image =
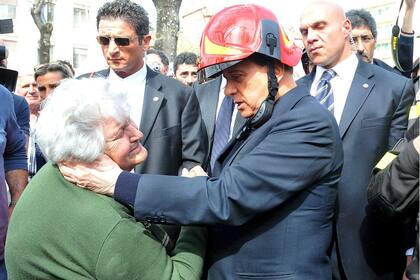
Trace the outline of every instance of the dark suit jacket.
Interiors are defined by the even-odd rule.
[[[198,101],[200,105],[201,114],[205,125],[207,134],[208,142],[209,143],[208,148],[205,167],[208,168],[214,136],[214,132],[217,115],[217,107],[219,99],[219,95],[222,78],[220,75],[219,77],[206,83],[202,84],[194,83],[193,87],[197,96]],[[246,119],[241,116],[238,111],[236,116],[235,123],[233,129],[232,138],[238,133],[240,129],[245,123]]]
[[[208,224],[209,241],[206,259],[209,279],[327,279],[331,277],[331,272],[328,262],[327,250],[331,241],[333,208],[336,198],[336,189],[342,165],[342,147],[340,142],[338,128],[333,118],[305,89],[296,88],[290,91],[277,102],[272,117],[268,121],[243,140],[233,139],[216,163],[223,169],[217,178],[199,177],[192,178],[152,175],[142,175],[139,181],[135,205],[135,215],[138,219],[168,223],[193,224]]]
[[[24,97],[16,95],[17,94],[12,94],[14,103],[14,106],[16,117],[17,122],[20,127],[20,128],[27,137],[29,137],[30,129],[30,116],[28,103],[26,101]]]
[[[344,150],[344,164],[338,191],[338,204],[336,216],[336,229],[339,253],[348,279],[378,279],[389,275],[398,268],[398,255],[401,251],[389,230],[383,231],[378,223],[366,214],[367,197],[366,191],[372,169],[385,152],[393,147],[397,140],[402,138],[407,125],[408,111],[414,97],[412,82],[404,77],[385,70],[375,65],[366,63],[360,60],[349,91],[339,126]],[[314,77],[315,71],[299,80],[299,84],[305,84],[310,87]],[[400,257],[404,258],[403,252]]]
[[[147,71],[145,92],[140,130],[145,134],[141,141],[144,147],[148,150],[149,154],[147,160],[135,168],[136,172],[140,173],[176,175],[181,167],[190,168],[197,165],[201,165],[204,161],[207,149],[207,143],[205,135],[205,129],[203,124],[197,99],[192,88],[185,86],[176,80],[162,75],[153,71],[147,66]],[[83,75],[78,78],[89,77],[108,77],[109,73],[109,69],[97,72]]]

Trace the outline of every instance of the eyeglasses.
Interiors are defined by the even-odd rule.
[[[109,45],[111,40],[113,40],[116,45],[119,46],[126,46],[130,45],[131,40],[135,39],[133,38],[138,38],[138,36],[130,37],[132,38],[120,37],[101,36],[97,36],[97,40],[100,45],[105,45],[103,46]]]
[[[358,44],[359,43],[359,39],[361,40],[363,44],[366,44],[371,42],[374,38],[373,36],[369,35],[362,35],[358,36],[353,36],[352,39],[355,44]]]

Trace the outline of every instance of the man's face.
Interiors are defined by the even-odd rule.
[[[63,78],[62,73],[58,71],[53,71],[55,72],[48,72],[44,75],[40,76],[37,77],[36,81],[38,89],[39,94],[41,101],[45,100],[53,91],[60,83],[60,82]]]
[[[253,62],[244,61],[229,68],[222,72],[227,81],[225,89],[225,95],[233,98],[234,102],[237,106],[237,109],[243,118],[249,118],[255,115],[261,104],[268,96],[268,87],[267,66],[261,66]]]
[[[360,26],[362,27],[357,27],[352,29],[352,37],[357,51],[361,56],[363,60],[369,63],[372,63],[373,59],[374,51],[376,44],[376,40],[373,36],[371,31],[368,27],[364,26]]]
[[[30,107],[37,106],[40,104],[40,96],[37,88],[37,84],[35,80],[34,79],[33,75],[25,75],[27,76],[23,76],[19,77],[18,84],[16,92],[16,94],[24,97]]]
[[[147,159],[147,151],[139,142],[144,135],[138,130],[133,122],[128,120],[122,124],[117,123],[113,118],[104,119],[103,129],[106,143],[104,153],[110,157],[115,162],[124,170],[129,171],[133,169],[138,164]]]
[[[197,72],[198,68],[196,65],[183,63],[183,64],[178,65],[178,66],[175,73],[175,78],[180,81],[186,85],[192,86],[192,85],[197,79]]]
[[[346,51],[346,45],[348,50],[350,50],[350,44],[348,43],[351,26],[350,22],[346,19],[344,17],[340,9],[332,4],[324,3],[317,3],[308,6],[304,11],[301,17],[300,24],[300,29],[304,45],[308,53],[310,60],[316,65],[320,65],[326,68],[331,68],[346,58],[351,53]]]
[[[102,36],[110,38],[109,43],[107,44],[101,44],[101,48],[105,59],[110,68],[114,70],[120,77],[124,78],[136,72],[141,69],[144,63],[144,54],[148,47],[151,38],[150,35],[146,35],[141,38],[138,37],[133,27],[125,21],[120,19],[101,19],[99,23],[98,32],[98,36]],[[129,45],[125,46],[118,46],[115,41],[115,38],[129,38]]]

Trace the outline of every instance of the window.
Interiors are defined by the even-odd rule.
[[[16,5],[1,4],[0,7],[0,19],[10,19],[8,18],[15,19],[16,17]]]
[[[48,0],[45,2],[45,6],[43,8],[42,14],[42,18],[43,22],[48,22],[53,23],[54,21],[54,14],[55,4],[52,0]]]
[[[76,68],[80,68],[83,63],[85,63],[85,62],[87,58],[87,49],[83,48],[74,47],[73,50],[73,67]]]
[[[73,11],[73,27],[76,28],[82,28],[88,24],[89,16],[89,12],[87,9],[81,8],[74,8]]]

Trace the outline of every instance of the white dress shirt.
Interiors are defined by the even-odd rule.
[[[140,127],[145,89],[147,68],[145,63],[140,70],[125,78],[121,78],[111,69],[108,77],[108,81],[114,86],[116,86],[120,89],[127,93],[127,99],[130,106],[130,117],[134,122],[139,129]]]
[[[355,54],[353,54],[347,58],[343,61],[332,68],[337,74],[336,76],[332,78],[330,82],[334,97],[334,117],[339,125],[349,91],[355,74],[358,63],[358,59]],[[321,66],[317,66],[316,71],[313,83],[312,84],[310,92],[312,96],[316,96],[317,87],[323,73],[327,69]]]
[[[227,81],[222,75],[222,79],[220,87],[218,101],[216,113],[216,121],[218,116],[221,105],[225,96],[224,92],[226,85]],[[236,104],[234,106],[233,114],[232,112],[231,124],[230,129],[229,140],[231,139],[233,134],[234,126],[236,120],[237,112],[238,112]]]

